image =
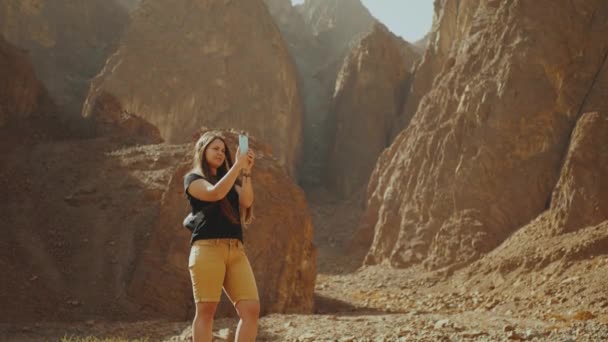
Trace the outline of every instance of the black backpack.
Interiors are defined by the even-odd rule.
[[[202,211],[200,211],[194,214],[190,213],[189,213],[183,221],[183,226],[192,232],[197,227],[199,226],[202,221],[204,217],[204,215]]]

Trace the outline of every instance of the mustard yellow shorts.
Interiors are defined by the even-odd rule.
[[[189,259],[189,269],[195,302],[220,302],[222,286],[233,305],[242,300],[260,300],[253,272],[241,241],[237,239],[210,239],[208,240],[197,240],[192,244]]]

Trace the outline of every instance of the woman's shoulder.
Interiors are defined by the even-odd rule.
[[[190,184],[194,181],[198,179],[206,179],[205,177],[200,174],[196,172],[190,171],[192,172],[189,172],[184,175],[184,188],[187,189]]]

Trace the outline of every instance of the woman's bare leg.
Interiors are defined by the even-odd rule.
[[[237,328],[235,342],[252,342],[256,339],[258,328],[258,321],[260,309],[259,301],[253,300],[240,300],[235,306],[235,307],[240,318]]]
[[[193,342],[212,342],[212,337],[213,321],[215,312],[217,307],[218,302],[197,302],[196,305],[196,313],[193,322],[192,328]]]

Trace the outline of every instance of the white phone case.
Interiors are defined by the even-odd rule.
[[[240,153],[242,154],[246,154],[248,150],[248,137],[245,135],[241,135],[243,134],[239,135],[239,143]]]

